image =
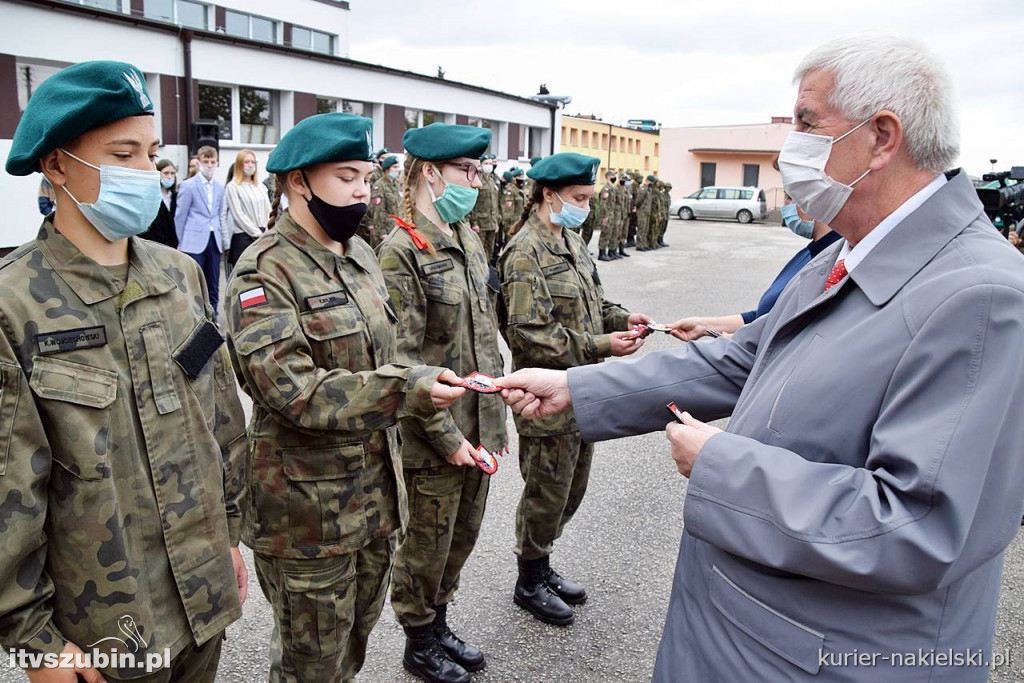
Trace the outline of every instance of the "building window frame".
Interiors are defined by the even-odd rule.
[[[333,55],[336,51],[338,43],[338,35],[318,30],[310,27],[299,25],[292,25],[291,34],[292,32],[291,47],[307,50],[314,52]],[[327,51],[316,49],[316,40],[317,36],[323,36],[328,40]],[[297,31],[303,31],[309,33],[309,40],[301,45],[296,39]]]
[[[225,23],[224,30],[226,35],[244,38],[261,42],[267,42],[277,44],[281,42],[281,21],[272,18],[237,10],[230,8],[225,8]],[[246,24],[246,30],[244,34],[235,33],[227,30],[228,15],[236,15],[240,17],[244,17]],[[259,37],[254,37],[253,32],[253,20],[265,21],[270,23],[271,37],[269,41]]]

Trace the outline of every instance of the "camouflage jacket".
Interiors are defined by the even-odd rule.
[[[46,220],[36,239],[10,254],[0,266],[0,520],[4,550],[0,562],[0,640],[5,647],[59,653],[66,638],[86,650],[97,641],[122,637],[123,621],[131,620],[145,644],[135,654],[171,649],[172,656],[193,643],[205,643],[241,615],[229,547],[238,543],[245,449],[244,418],[223,339],[213,324],[203,276],[193,260],[177,251],[134,237],[129,242],[129,265],[105,268],[88,258]],[[145,672],[110,669],[122,677],[138,677]]]
[[[502,330],[511,351],[513,369],[532,367],[563,369],[596,363],[611,354],[610,332],[627,330],[629,311],[603,299],[603,292],[596,266],[580,236],[564,229],[560,234],[545,226],[536,213],[532,213],[526,224],[509,242],[499,258],[499,272],[504,306],[499,306]],[[515,420],[520,434],[534,436],[566,433],[578,430],[571,412],[544,420]]]
[[[374,249],[394,227],[396,222],[389,216],[400,214],[400,197],[396,181],[392,180],[389,176],[383,173],[380,179],[371,182],[371,194],[366,215],[362,219],[358,234]]]
[[[481,231],[493,231],[498,230],[501,218],[500,201],[499,196],[501,192],[497,181],[493,173],[481,175],[481,185],[476,204],[467,219],[469,224],[478,226]]]
[[[380,251],[381,267],[393,305],[399,314],[398,338],[398,360],[411,365],[424,363],[449,368],[461,376],[477,371],[495,377],[503,375],[503,364],[498,345],[498,327],[488,288],[489,268],[480,238],[464,224],[453,224],[456,237],[449,237],[417,210],[415,220],[416,228],[435,248],[435,254],[416,248],[407,232],[398,229],[383,244]],[[406,419],[400,424],[404,467],[415,468],[439,465],[460,447],[465,437],[474,447],[481,443],[493,453],[507,446],[505,406],[499,396],[468,392],[452,408],[428,420]]]
[[[595,228],[601,229],[608,225],[614,224],[618,216],[618,196],[615,186],[606,182],[599,191],[595,192]]]
[[[639,191],[637,197],[637,213],[639,218],[645,221],[651,216],[652,208],[654,204],[655,196],[655,191],[653,187],[649,185],[644,185]]]
[[[226,302],[232,360],[244,389],[253,399],[243,540],[257,552],[278,557],[303,558],[325,557],[359,550],[374,538],[388,536],[407,521],[407,504],[395,427],[398,417],[413,414],[428,418],[436,414],[429,393],[442,368],[396,365],[396,322],[374,254],[361,239],[348,241],[345,256],[337,256],[317,242],[285,212],[274,227],[249,247],[235,267]]]

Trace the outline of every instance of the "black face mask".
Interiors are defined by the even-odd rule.
[[[610,177],[607,181],[611,184],[615,184],[617,180],[616,177]]]
[[[368,209],[367,203],[359,203],[346,206],[337,206],[327,203],[316,196],[304,171],[302,176],[311,195],[311,199],[306,200],[310,213],[317,221],[328,236],[333,240],[339,242],[346,242],[355,235],[362,219]]]

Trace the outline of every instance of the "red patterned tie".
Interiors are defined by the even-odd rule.
[[[829,275],[824,288],[826,292],[833,286],[839,283],[848,273],[843,259],[839,259],[835,264]]]

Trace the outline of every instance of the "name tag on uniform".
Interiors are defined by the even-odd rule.
[[[563,262],[558,264],[542,268],[542,273],[546,276],[552,276],[570,270],[570,264]]]
[[[74,350],[104,346],[108,343],[104,326],[72,329],[36,335],[36,340],[38,352],[43,355]]]
[[[320,310],[347,304],[349,300],[346,291],[338,291],[336,292],[306,298],[306,302],[307,306],[310,311]]]
[[[427,264],[422,267],[422,270],[425,275],[430,275],[445,272],[454,269],[454,265],[451,259],[447,259]]]

